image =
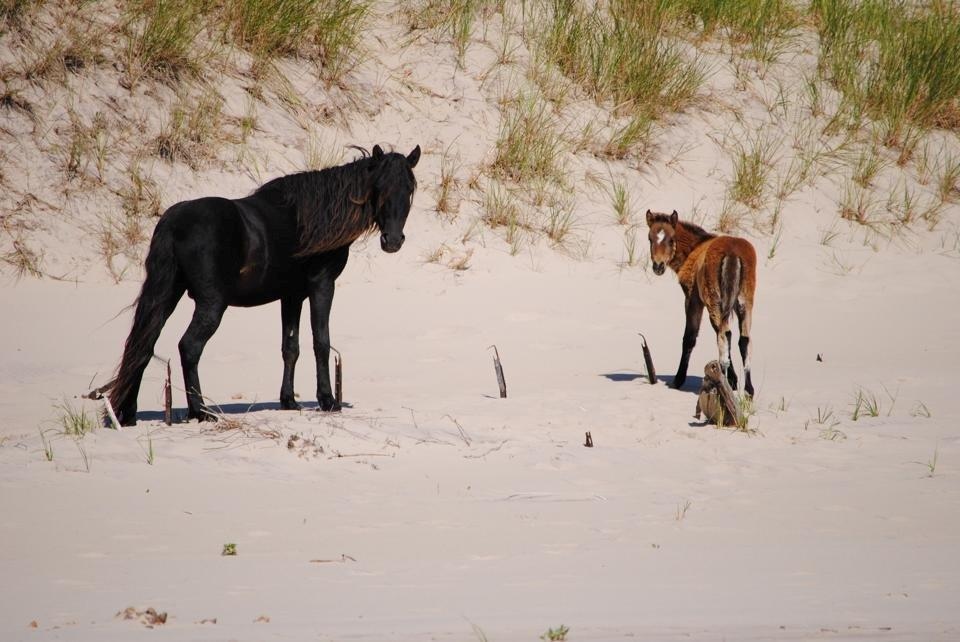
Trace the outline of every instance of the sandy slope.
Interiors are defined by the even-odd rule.
[[[664,151],[650,164],[603,163],[588,154],[568,155],[579,217],[573,248],[559,252],[541,239],[514,256],[496,231],[459,241],[479,212],[481,196],[465,189],[458,219],[443,223],[432,210],[442,151],[455,143],[463,165],[461,180],[488,157],[497,133],[496,92],[483,74],[492,55],[479,42],[466,72],[454,72],[448,47],[424,41],[401,53],[383,40],[358,76],[379,100],[340,140],[389,141],[403,151],[420,142],[427,153],[417,172],[420,184],[402,253],[388,257],[372,244],[357,247],[339,283],[332,321],[332,340],[345,356],[345,411],[339,416],[275,411],[281,370],[278,305],[229,311],[200,364],[205,393],[243,426],[236,430],[159,422],[161,367],[150,366],[140,399],[142,420],[135,430],[97,430],[80,443],[51,433],[55,459],[46,462],[38,430],[54,429],[58,404],[104,380],[116,364],[139,284],[137,273],[114,285],[87,255],[77,281],[5,281],[0,339],[0,639],[129,640],[148,636],[192,640],[535,640],[549,627],[570,626],[569,640],[953,640],[960,636],[956,597],[960,592],[960,425],[955,411],[960,277],[953,238],[960,214],[953,204],[939,228],[890,243],[835,221],[840,185],[827,176],[784,203],[784,230],[773,257],[761,262],[754,326],[756,405],[752,434],[721,431],[692,422],[697,376],[681,392],[644,382],[637,331],[647,334],[661,380],[669,379],[679,358],[683,298],[674,277],[623,265],[623,229],[613,224],[608,195],[589,176],[612,173],[629,181],[638,216],[647,206],[701,212],[710,224],[719,209],[729,162],[717,141],[733,130],[729,111],[719,107],[675,118],[659,140]],[[164,185],[165,203],[213,192],[240,196],[257,182],[238,168],[194,173],[175,167]],[[302,132],[266,112],[257,144],[265,176],[292,169],[290,145]],[[759,123],[769,116],[759,101],[765,84],[731,95],[732,74],[720,68],[710,90]],[[191,310],[185,299],[162,335],[156,353],[172,357]],[[114,616],[128,606],[168,612],[167,623],[152,630]],[[473,255],[465,272],[422,260],[442,244]],[[851,419],[854,394],[861,387],[877,396],[881,416]],[[511,396],[499,400],[488,346],[497,343]],[[314,385],[310,354],[303,353],[297,377],[297,391],[309,402]],[[691,372],[716,355],[713,336],[705,322]],[[775,240],[749,231],[763,258]],[[822,231],[836,226],[836,244],[820,244]],[[237,543],[237,557],[219,555],[226,542]],[[51,237],[69,240],[68,229],[53,227]],[[386,36],[400,28],[384,18]],[[815,422],[828,410],[837,421]],[[596,447],[582,447],[586,430]]]

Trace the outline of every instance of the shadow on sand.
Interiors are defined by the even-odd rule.
[[[281,410],[280,402],[231,403],[211,406],[213,411],[226,415],[238,415],[267,410]],[[164,411],[144,411],[137,413],[137,421],[164,421]],[[183,407],[173,407],[174,423],[183,423],[187,415],[187,409]],[[318,410],[318,402],[299,402],[303,411]],[[343,401],[342,408],[352,408],[351,404]]]

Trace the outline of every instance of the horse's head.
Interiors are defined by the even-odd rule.
[[[371,193],[375,207],[374,215],[376,223],[381,233],[380,240],[381,247],[384,252],[393,253],[400,249],[405,239],[403,229],[410,210],[417,183],[412,170],[417,165],[421,151],[418,144],[408,156],[396,152],[384,153],[380,146],[376,145],[373,149],[372,156],[375,175],[373,181]]]
[[[674,210],[670,215],[652,212],[648,209],[646,213],[646,218],[649,229],[650,254],[653,270],[658,275],[662,275],[674,256],[675,250],[675,236],[678,223],[678,213]]]

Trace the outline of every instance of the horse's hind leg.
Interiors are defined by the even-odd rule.
[[[294,378],[296,362],[299,356],[299,328],[303,301],[303,297],[283,297],[281,301],[282,329],[282,357],[284,366],[280,397],[280,404],[282,409],[291,410],[298,410],[300,406],[295,399],[294,388]]]
[[[717,339],[719,359],[722,373],[725,375],[733,390],[737,390],[738,379],[732,364],[731,348],[732,338],[732,333],[729,327],[729,317],[723,317],[721,312],[715,312],[711,310],[710,314],[711,324],[716,333]]]
[[[752,318],[752,310],[750,306],[738,301],[735,308],[739,323],[740,338],[739,339],[739,346],[741,357],[743,362],[745,383],[744,390],[748,395],[753,396],[754,392],[751,376],[751,358],[750,337]]]
[[[205,346],[217,329],[227,306],[223,299],[219,297],[197,299],[192,319],[185,333],[179,343],[179,348],[188,403],[188,419],[212,420],[216,417],[205,410],[198,374],[198,363]]]

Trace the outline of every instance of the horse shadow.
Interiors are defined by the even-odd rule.
[[[635,372],[615,372],[611,373],[604,373],[599,375],[613,382],[631,382],[638,379],[646,382],[647,378],[646,374]],[[684,384],[679,390],[684,391],[698,391],[702,385],[703,377],[701,376],[688,375]],[[673,379],[673,375],[657,375],[657,381],[667,386]]]
[[[279,400],[274,402],[231,403],[216,405],[209,407],[214,413],[225,415],[243,415],[248,413],[269,410],[275,411],[282,410]],[[137,421],[163,421],[165,417],[163,411],[139,411],[137,415]],[[184,407],[179,408],[175,407],[172,412],[175,424],[185,422],[188,410]],[[303,401],[300,405],[302,411],[319,411],[319,403]],[[353,408],[352,403],[342,402],[342,408]]]

